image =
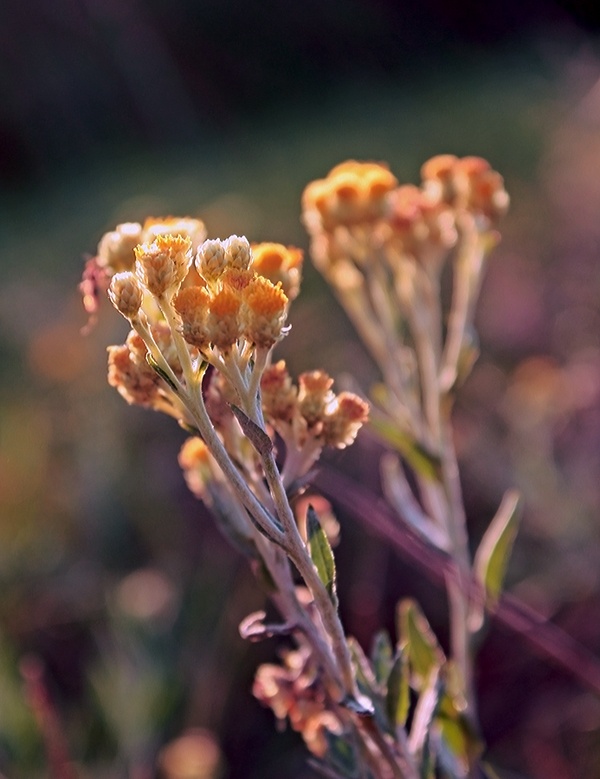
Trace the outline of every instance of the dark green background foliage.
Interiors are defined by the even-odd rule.
[[[82,338],[85,318],[75,290],[84,259],[115,222],[163,214],[201,215],[212,237],[234,233],[308,247],[298,214],[302,187],[345,158],[386,160],[401,180],[417,182],[420,163],[435,153],[482,154],[504,175],[513,203],[484,285],[478,319],[482,355],[456,409],[456,439],[473,542],[477,543],[507,487],[518,486],[524,493],[524,514],[508,576],[508,587],[598,655],[600,648],[600,485],[600,187],[600,106],[597,13],[592,3],[365,2],[135,2],[131,0],[5,0],[0,9],[0,360],[0,773],[19,778],[46,776],[41,740],[25,701],[18,659],[31,654],[44,662],[47,685],[64,725],[71,754],[95,776],[125,776],[126,767],[151,767],[161,746],[191,726],[213,730],[224,753],[225,775],[231,779],[309,777],[300,741],[294,733],[274,734],[272,716],[251,698],[252,669],[275,656],[275,643],[247,645],[238,637],[238,622],[264,599],[244,561],[221,540],[204,508],[187,492],[175,460],[184,434],[170,420],[127,406],[105,383],[105,346],[123,339],[126,326],[107,305],[97,328]],[[600,700],[568,674],[538,656],[516,635],[492,622],[480,650],[477,680],[489,757],[503,777],[596,777],[600,754]],[[340,512],[342,543],[336,550],[338,590],[345,625],[366,649],[381,625],[393,630],[394,604],[400,596],[417,598],[445,646],[446,606],[442,590],[369,529],[367,519]],[[279,350],[295,372],[322,366],[338,379],[349,372],[365,390],[379,378],[319,276],[307,265],[303,292],[291,311],[292,331]],[[327,456],[327,465],[377,492],[379,444],[366,432],[352,449]],[[149,612],[132,605],[131,592],[151,593]],[[155,579],[126,579],[141,568]]]

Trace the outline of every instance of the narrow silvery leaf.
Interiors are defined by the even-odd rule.
[[[264,430],[263,430],[238,407],[233,404],[229,404],[232,410],[241,427],[244,434],[252,444],[258,453],[263,456],[269,454],[273,449],[273,442]]]
[[[173,391],[177,393],[178,389],[176,385],[166,371],[163,370],[152,355],[148,352],[146,355],[146,361],[153,369],[169,386]]]
[[[320,578],[326,588],[329,595],[336,608],[338,604],[336,590],[336,574],[334,556],[328,539],[319,521],[317,514],[312,505],[309,505],[307,513],[307,525],[308,547],[312,561],[316,568]]]
[[[508,562],[514,541],[517,533],[520,516],[520,495],[515,491],[508,491],[505,495],[499,508],[484,535],[475,556],[474,565],[474,572],[477,579],[484,589],[487,604],[492,608],[496,605],[500,595]]]

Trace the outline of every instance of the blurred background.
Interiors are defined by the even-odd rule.
[[[105,382],[105,347],[124,338],[125,323],[107,307],[92,333],[81,335],[86,320],[76,288],[84,265],[105,229],[150,215],[182,214],[204,218],[211,238],[234,233],[308,247],[299,218],[302,187],[346,158],[385,160],[402,181],[417,182],[421,163],[437,153],[484,155],[504,176],[513,203],[486,277],[478,317],[482,354],[456,409],[456,435],[473,544],[477,544],[505,489],[516,484],[526,496],[523,524],[509,572],[508,589],[600,658],[600,9],[593,0],[422,1],[416,4],[387,0],[249,0],[236,3],[207,0],[3,0],[0,7],[0,775],[10,779],[69,778],[49,767],[43,740],[71,756],[79,778],[268,779],[312,777],[299,736],[274,732],[272,716],[251,697],[253,670],[277,655],[274,644],[248,645],[238,636],[238,622],[264,600],[244,561],[222,541],[201,504],[187,492],[175,458],[185,435],[170,420],[126,405]],[[480,648],[477,677],[488,756],[501,778],[596,779],[600,774],[600,699],[588,687],[532,650],[520,637],[493,621]],[[400,596],[418,596],[443,642],[447,634],[444,593],[359,519],[339,511],[343,537],[337,552],[344,622],[367,649],[378,626],[393,627],[393,605]],[[307,264],[303,292],[292,310],[293,331],[279,349],[294,372],[321,366],[338,379],[349,371],[366,391],[378,376],[321,279]],[[376,491],[378,445],[366,432],[352,449],[328,457],[328,466]]]

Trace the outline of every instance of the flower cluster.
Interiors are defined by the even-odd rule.
[[[225,240],[207,240],[204,224],[199,219],[168,217],[163,219],[149,219],[144,223],[124,223],[104,235],[99,243],[97,255],[87,268],[82,285],[86,307],[91,313],[97,309],[96,295],[103,286],[108,288],[108,296],[115,307],[133,326],[125,345],[109,348],[109,380],[128,401],[167,412],[189,425],[190,419],[176,389],[178,384],[189,391],[198,385],[206,365],[211,364],[226,377],[234,389],[233,401],[249,412],[255,408],[259,381],[271,349],[285,335],[289,302],[298,294],[301,277],[302,251],[273,242],[250,245],[246,238],[233,235]]]
[[[327,732],[338,734],[342,732],[342,724],[328,705],[325,692],[320,684],[318,672],[311,660],[310,654],[305,647],[298,650],[284,653],[282,665],[264,664],[258,668],[253,687],[253,695],[266,706],[270,707],[279,721],[283,722],[288,719],[292,728],[301,734],[308,748],[315,756],[322,757],[327,752],[328,744],[326,736]]]
[[[435,451],[439,417],[438,390],[447,394],[470,369],[474,354],[472,321],[486,256],[498,240],[496,227],[509,205],[502,177],[482,158],[441,155],[428,160],[421,169],[421,185],[399,184],[385,165],[349,161],[334,168],[327,176],[308,185],[303,193],[303,218],[311,237],[311,250],[316,265],[330,283],[381,370],[387,388],[386,409],[418,443]],[[442,272],[449,265],[453,288],[451,297],[441,296]]]
[[[297,387],[288,372],[284,361],[280,361],[266,368],[261,380],[262,401],[265,417],[286,445],[286,457],[284,473],[286,482],[303,476],[318,457],[323,447],[344,448],[353,442],[358,431],[368,418],[368,404],[356,394],[346,391],[336,394],[332,391],[333,380],[323,369],[300,374]]]
[[[282,362],[270,365],[270,350],[287,331],[285,324],[290,301],[298,294],[302,262],[302,251],[271,242],[251,245],[245,237],[207,240],[202,221],[169,217],[163,220],[153,219],[143,224],[125,223],[103,237],[99,244],[97,263],[111,277],[107,293],[114,306],[133,326],[124,345],[109,347],[109,381],[128,402],[168,413],[189,428],[198,428],[189,403],[193,393],[204,408],[227,453],[249,482],[257,485],[261,482],[259,456],[233,410],[238,406],[246,417],[262,426],[264,417],[286,445],[285,484],[305,475],[325,446],[342,448],[350,444],[367,418],[368,404],[350,392],[333,393],[333,380],[322,370],[302,374],[296,387]],[[180,459],[192,491],[214,505],[219,468],[206,447],[199,439],[185,446]],[[206,366],[213,368],[207,377]]]
[[[476,157],[458,158],[452,155],[441,155],[428,160],[421,169],[422,186],[400,185],[384,164],[349,161],[334,167],[325,179],[314,181],[306,187],[303,196],[304,221],[311,235],[313,256],[321,271],[334,281],[339,276],[334,265],[351,257],[360,267],[392,248],[413,259],[422,260],[454,246],[466,215],[476,220],[479,231],[489,231],[508,208],[508,198],[501,176],[483,159]]]

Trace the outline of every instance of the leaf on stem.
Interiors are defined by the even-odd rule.
[[[500,595],[508,562],[517,532],[521,511],[520,495],[515,490],[510,490],[505,495],[497,512],[486,531],[475,554],[474,565],[474,572],[477,580],[483,588],[487,605],[492,608],[496,606]]]
[[[229,404],[231,409],[239,423],[245,436],[249,440],[256,450],[261,456],[267,456],[273,449],[273,443],[271,439],[264,430],[246,415],[240,408],[233,404]]]
[[[409,659],[411,670],[420,688],[427,684],[432,672],[438,670],[444,663],[445,657],[435,635],[422,611],[417,603],[409,598],[399,603],[397,615],[398,627],[398,633],[401,638],[400,642]]]
[[[148,351],[146,355],[146,360],[150,366],[167,384],[177,395],[178,393],[178,389],[176,385],[171,378],[160,366],[152,355]]]
[[[307,514],[307,528],[308,546],[311,559],[316,568],[320,578],[326,589],[333,604],[337,609],[338,603],[336,588],[336,573],[334,557],[329,541],[319,521],[317,514],[312,505],[308,505]]]

